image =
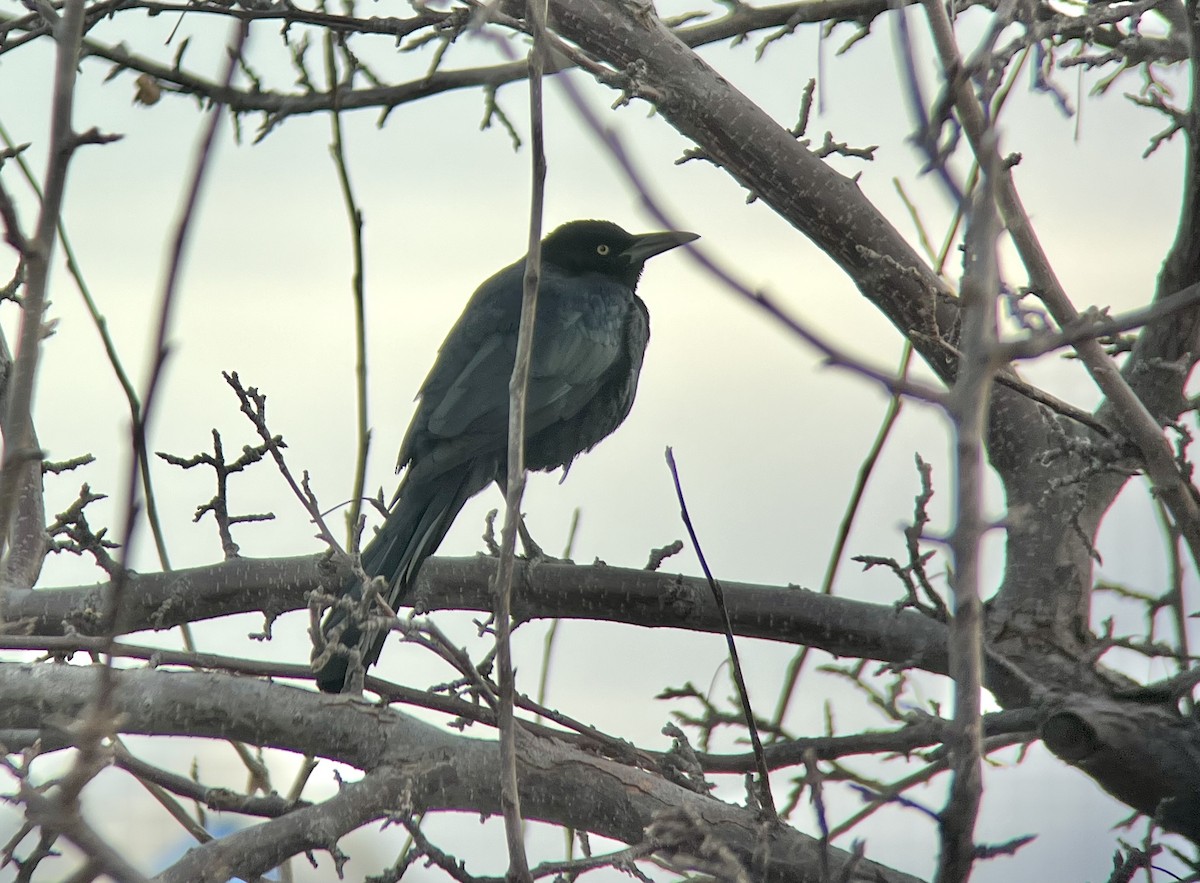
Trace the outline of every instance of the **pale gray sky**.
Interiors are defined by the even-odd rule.
[[[572,509],[583,509],[575,559],[641,567],[649,550],[683,535],[662,449],[674,445],[694,519],[717,575],[746,581],[818,587],[848,492],[885,404],[876,388],[845,372],[821,368],[811,352],[678,254],[652,261],[640,289],[651,310],[653,334],[636,405],[624,427],[576,465],[563,486],[554,475],[533,480],[524,507],[534,534],[550,553],[561,549]],[[349,232],[328,151],[328,121],[292,119],[256,146],[251,118],[238,145],[225,130],[194,234],[172,336],[172,354],[150,446],[185,456],[210,446],[210,428],[220,428],[229,451],[255,440],[219,373],[231,369],[268,394],[272,427],[287,439],[292,468],[309,470],[323,503],[332,507],[350,494],[354,441]],[[391,495],[395,454],[415,393],[444,334],[477,284],[525,250],[529,159],[498,126],[479,133],[483,96],[468,91],[397,108],[380,130],[374,111],[345,116],[352,176],[365,220],[373,448],[368,485]],[[1081,128],[1021,82],[1004,126],[1004,149],[1024,155],[1015,176],[1039,233],[1075,303],[1127,309],[1145,302],[1174,231],[1182,154],[1174,142],[1144,161],[1140,152],[1164,120],[1113,95],[1083,99]],[[169,236],[200,121],[194,101],[170,96],[152,108],[133,106],[130,74],[102,83],[108,66],[91,59],[82,65],[75,127],[123,133],[122,142],[83,150],[72,169],[64,218],[89,283],[134,377],[142,374]],[[823,255],[712,165],[672,163],[689,144],[641,102],[603,117],[619,131],[671,215],[741,279],[767,290],[792,313],[878,366],[895,365],[901,340]],[[775,45],[754,65],[755,38],[739,48],[708,47],[703,56],[788,126],[795,121],[802,89],[823,56],[823,98],[809,135],[880,147],[875,163],[839,162],[907,235],[914,230],[891,184],[898,177],[938,237],[951,211],[912,148],[889,24],[881,18],[873,36],[838,58],[845,25],[820,50],[813,27]],[[568,622],[557,650],[550,703],[644,746],[666,747],[660,729],[672,708],[652,698],[664,685],[709,684],[724,655],[720,638]],[[1040,834],[1017,858],[981,865],[977,880],[1007,880],[1016,866],[1035,879],[1104,880],[1115,843],[1109,827],[1128,812],[1037,746],[1022,766],[990,772],[979,838]],[[36,418],[42,443],[53,460],[93,452],[97,465],[47,482],[48,511],[68,505],[82,480],[115,495],[124,482],[127,423],[123,402],[72,282],[59,270],[52,291],[58,333],[45,344]],[[635,231],[656,227],[603,149],[583,133],[553,80],[549,85],[547,226],[578,217],[607,217]],[[902,524],[911,515],[916,451],[935,465],[935,531],[946,530],[948,436],[937,414],[911,404],[901,420],[861,510],[847,553],[903,554]],[[47,43],[0,59],[0,119],[40,173],[44,163],[51,60]],[[244,555],[269,556],[319,551],[312,530],[272,469],[264,465],[234,484],[230,502],[243,511],[275,511],[277,522],[236,530]],[[1107,575],[1155,592],[1164,571],[1145,491],[1132,487],[1110,516],[1100,541]],[[210,475],[163,467],[154,473],[175,567],[212,563],[221,553],[213,525],[189,523],[195,506],[212,495]],[[193,38],[184,64],[215,71],[226,24],[189,15],[172,46],[162,46],[177,17],[122,14],[91,35],[170,59],[183,36]],[[912,812],[887,811],[856,831],[873,859],[927,876],[937,853],[934,825]],[[282,620],[268,645],[244,638],[260,624],[250,617],[198,628],[201,648],[299,662],[308,659],[303,614]],[[811,676],[789,722],[796,733],[818,733],[827,700],[840,726],[882,725],[859,696],[831,677]],[[745,640],[744,651],[755,700],[771,708],[790,650]],[[1028,373],[1062,397],[1089,408],[1097,396],[1076,364],[1049,358]],[[479,549],[483,514],[500,503],[491,490],[464,509],[442,552],[469,555]],[[410,648],[388,648],[381,671],[416,685],[442,678],[438,665]],[[838,591],[886,603],[898,596],[890,576],[844,564]],[[386,37],[357,45],[390,79],[421,74],[430,53],[396,57]],[[129,800],[129,815],[100,821],[133,850],[148,838],[129,835],[166,818],[152,803]],[[270,25],[255,29],[253,52],[274,86],[292,82]],[[539,667],[543,625],[517,634],[519,675],[531,681]],[[45,586],[94,581],[99,573],[75,560],[54,560],[45,568]],[[468,35],[450,51],[448,64],[467,66],[496,58],[494,47]],[[526,89],[517,83],[500,91],[502,105],[526,137]],[[209,775],[238,777],[227,748],[197,747]],[[30,223],[35,210],[10,165],[3,176]],[[602,112],[616,96],[573,74],[593,106]],[[670,569],[698,572],[690,550],[667,562]],[[438,616],[468,642],[468,617]],[[499,870],[502,836],[480,846]],[[843,810],[857,799],[836,787],[826,796]],[[158,566],[143,534],[137,566]],[[16,818],[0,808],[0,842]],[[944,798],[936,788],[917,797],[937,808]],[[106,500],[91,517],[100,524],[116,504]],[[403,4],[380,5],[374,14],[406,14]],[[354,861],[348,880],[378,868]],[[1058,76],[1077,101],[1075,74]],[[925,678],[926,699],[945,691]],[[176,747],[145,747],[151,760]],[[796,823],[812,830],[804,808]],[[741,799],[736,781],[724,796]],[[0,313],[11,330],[15,310]]]

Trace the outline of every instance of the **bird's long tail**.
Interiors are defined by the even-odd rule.
[[[475,460],[425,481],[410,481],[407,475],[400,487],[395,505],[384,523],[362,552],[362,568],[368,576],[383,576],[390,583],[384,597],[393,609],[403,603],[415,581],[423,562],[436,551],[465,502],[486,487],[496,476],[496,463]],[[325,692],[341,692],[348,669],[348,657],[336,650],[316,673],[318,687]],[[343,608],[333,608],[321,628],[327,640],[339,625],[343,629],[335,641],[344,648],[353,648],[361,638],[360,628],[346,623],[347,611]],[[373,639],[364,652],[363,662],[365,668],[378,660],[386,635],[386,631]],[[356,578],[346,585],[344,593],[358,599],[361,595],[361,585]]]

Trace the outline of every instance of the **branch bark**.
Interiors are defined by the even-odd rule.
[[[1121,709],[1133,736],[1120,743],[1122,764],[1077,765],[1120,799],[1138,793],[1137,809],[1172,802],[1187,808],[1200,780],[1200,726],[1174,711],[1168,700],[1132,701],[1119,699],[1119,680],[1088,662],[1057,649],[1042,661],[1043,680],[1035,685],[992,650],[984,654],[985,685],[1013,707],[1030,709],[1036,715],[1019,726],[1052,716],[1065,702],[1098,703]],[[793,588],[724,582],[726,603],[735,634],[815,647],[840,656],[863,658],[948,675],[946,626],[917,613]],[[540,564],[534,569],[518,561],[513,602],[517,621],[551,617],[613,621],[653,628],[675,628],[720,634],[721,617],[703,579],[611,567]],[[172,627],[182,621],[264,609],[276,613],[305,607],[304,593],[338,577],[321,571],[321,555],[279,560],[234,559],[209,567],[130,577],[121,623],[126,630]],[[417,584],[415,603],[425,609],[492,610],[492,558],[430,558]],[[17,625],[26,633],[61,636],[68,627],[97,634],[96,600],[102,595],[99,587],[31,591],[15,597],[10,615],[24,617]],[[36,715],[17,719],[2,684],[19,665],[0,665],[0,729],[40,727]],[[372,742],[374,754],[325,754],[363,768],[379,763],[379,746]],[[1149,776],[1158,785],[1129,785],[1169,757],[1178,758],[1170,775]],[[362,734],[338,728],[330,745],[350,744]],[[301,740],[278,746],[301,752],[322,754],[318,746]],[[202,734],[217,736],[224,716],[218,709]],[[239,732],[236,737],[263,745],[262,733]],[[305,669],[299,666],[280,675],[301,676]],[[1191,829],[1182,821],[1176,823],[1185,835]]]
[[[817,593],[800,588],[725,582],[726,600],[735,634],[795,644],[806,643],[838,655],[859,656],[946,673],[945,626],[912,611]],[[723,630],[720,614],[703,579],[674,574],[614,567],[540,563],[535,568],[519,560],[515,569],[513,613],[518,623],[547,617],[621,622],[653,628],[674,628],[720,634]],[[129,576],[118,624],[120,633],[173,628],[182,623],[247,612],[274,614],[306,608],[305,593],[341,583],[338,570],[326,567],[324,555],[276,559],[239,558],[204,567]],[[11,600],[5,630],[14,634],[63,635],[74,631],[86,635],[100,634],[96,604],[103,595],[104,585],[26,591]],[[411,599],[418,610],[473,610],[489,612],[493,609],[490,582],[495,572],[494,559],[478,556],[467,558],[431,558],[423,567]]]
[[[263,873],[303,849],[332,848],[339,837],[362,824],[398,811],[413,813],[442,809],[492,814],[500,809],[497,743],[455,735],[392,710],[341,697],[225,675],[133,670],[116,672],[112,697],[122,732],[149,735],[184,735],[228,739],[335,759],[368,771],[360,782],[345,786],[334,798],[197,847],[158,879],[165,881],[214,881]],[[553,740],[521,733],[517,747],[524,816],[597,833],[626,843],[641,843],[646,828],[665,815],[682,811],[698,821],[745,865],[763,868],[762,883],[822,881],[821,842],[783,825],[763,827],[754,812],[675,786],[655,772],[622,765]],[[74,718],[82,714],[99,676],[95,666],[0,665],[0,727],[39,727],[48,717]],[[918,879],[829,846],[829,868],[852,883],[916,883]]]

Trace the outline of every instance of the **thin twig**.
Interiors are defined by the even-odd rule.
[[[244,387],[237,372],[223,372],[224,378],[239,400],[242,413],[251,421],[263,442],[266,449],[272,456],[281,475],[316,527],[320,538],[333,550],[341,552],[341,547],[324,519],[324,515],[309,485],[309,477],[306,469],[298,482],[283,456],[282,449],[286,446],[281,437],[271,433],[266,416],[267,397],[256,388]]]
[[[734,677],[755,757],[759,784],[758,793],[764,816],[774,822],[778,816],[771,790],[769,772],[745,681],[721,587],[712,575],[701,547],[688,512],[672,449],[667,446],[666,457],[680,507],[680,514],[717,605],[725,622],[725,635]]]
[[[223,116],[223,108],[219,105],[213,107],[197,145],[191,173],[172,241],[171,254],[159,301],[152,365],[141,400],[143,404],[140,418],[130,430],[134,457],[146,458],[145,442],[146,434],[161,385],[160,381],[169,351],[168,342],[181,272],[200,196],[206,181],[213,149]],[[129,472],[129,478],[125,491],[125,513],[122,534],[123,539],[122,572],[113,579],[106,595],[103,618],[105,632],[115,639],[114,630],[124,593],[126,581],[123,574],[128,569],[137,527],[138,498],[137,489],[138,466],[135,458]],[[237,69],[237,61],[249,36],[245,25],[239,25],[230,48],[224,76],[226,85],[232,82]]]
[[[1185,598],[1185,571],[1181,546],[1181,534],[1177,526],[1171,522],[1164,506],[1159,500],[1155,506],[1163,536],[1166,540],[1170,579],[1170,588],[1166,596],[1175,627],[1177,660],[1182,674],[1189,673],[1190,644],[1188,616],[1188,605]],[[1189,691],[1182,696],[1185,714],[1194,715],[1195,700]],[[1148,614],[1152,625],[1155,611],[1151,609]]]
[[[189,777],[159,768],[132,755],[122,743],[118,742],[114,757],[114,765],[137,777],[146,786],[152,785],[162,790],[174,793],[219,812],[228,812],[265,818],[278,818],[296,809],[311,805],[290,794],[286,798],[271,794],[260,797],[250,794],[239,794],[227,788],[206,786]],[[188,829],[201,843],[213,838],[194,831],[189,825]],[[178,814],[164,802],[164,806],[178,818]],[[311,767],[306,764],[299,772],[311,771]],[[163,800],[156,794],[156,799]]]
[[[524,457],[526,407],[541,264],[541,237],[546,169],[542,89],[545,64],[545,0],[532,0],[525,5],[533,39],[528,58],[531,135],[531,187],[528,249],[524,268],[522,305],[513,370],[509,386],[510,404],[507,455],[506,507],[502,538],[502,550],[496,578],[495,601],[496,656],[499,693],[498,717],[502,808],[509,853],[508,879],[521,883],[532,880],[524,845],[517,771],[517,725],[513,711],[515,691],[510,639],[512,590],[515,561],[515,546],[526,475]]]
[[[154,773],[164,774],[169,777],[196,785],[191,780],[153,767],[139,760],[133,756],[120,738],[113,738],[114,764],[129,773],[197,842],[207,842],[215,838],[197,820],[193,818],[168,789],[154,779]]]
[[[1195,283],[1166,297],[1157,298],[1149,305],[1112,317],[1105,316],[1102,311],[1090,308],[1079,314],[1077,320],[1056,333],[1040,334],[1005,344],[1008,358],[1034,358],[1064,347],[1075,346],[1086,341],[1094,341],[1138,328],[1200,304],[1200,283]]]
[[[861,464],[831,551],[821,589],[821,594],[831,594],[850,533],[869,480],[902,409],[904,398],[899,392],[894,392],[890,398],[888,407],[872,445]],[[812,649],[806,644],[793,658],[789,665],[771,723],[775,729],[781,727],[800,676]],[[911,342],[905,341],[897,377],[906,378],[914,351]]]
[[[342,112],[337,100],[341,93],[334,52],[334,34],[327,30],[325,42],[325,60],[328,83],[334,102],[330,115],[332,141],[330,147],[350,225],[354,260],[352,283],[355,329],[355,394],[357,413],[357,440],[356,461],[350,506],[347,516],[347,550],[356,549],[364,493],[367,458],[371,437],[368,414],[366,333],[365,328],[365,275],[363,237],[363,214],[357,203],[351,182],[345,153],[341,120]]]
[[[448,92],[471,88],[491,89],[527,78],[528,68],[524,61],[453,70],[443,69],[397,84],[372,83],[368,88],[350,89],[338,97],[318,90],[279,91],[263,88],[232,89],[189,71],[180,64],[155,60],[134,52],[122,41],[112,44],[85,38],[86,58],[107,62],[124,71],[145,73],[169,94],[192,95],[207,102],[221,103],[238,113],[263,113],[263,135],[288,117],[328,112],[336,104],[344,110],[379,107],[386,113],[399,105]],[[246,21],[262,19],[281,20],[285,29],[295,24],[326,28],[337,35],[376,34],[394,38],[411,35],[422,29],[437,26],[454,13],[432,10],[426,3],[415,16],[340,16],[299,8],[295,4],[274,5],[166,3],[148,2],[109,4],[113,12],[139,8],[155,14],[163,12],[240,17]],[[815,5],[809,0],[755,8],[742,2],[722,17],[674,30],[687,46],[710,45],[793,20],[795,24],[845,18],[866,21],[889,10],[885,0],[830,0]],[[36,13],[12,16],[0,12],[0,53],[13,51],[45,34],[42,18]],[[594,75],[603,69],[581,53],[556,53],[547,60],[546,73],[553,73],[577,64]],[[491,3],[492,21],[520,23],[494,12],[501,4]],[[562,48],[573,49],[569,44],[559,43]]]
[[[962,285],[962,352],[958,374],[946,406],[954,427],[956,481],[954,489],[955,523],[949,539],[954,568],[951,580],[954,602],[949,639],[949,662],[954,684],[954,717],[948,740],[952,773],[948,801],[939,816],[941,847],[936,883],[966,883],[976,857],[974,831],[982,795],[982,655],[981,544],[989,525],[983,514],[985,468],[984,447],[991,386],[1002,362],[996,317],[999,277],[996,249],[1000,228],[994,193],[996,164],[981,163],[982,182],[973,195],[968,217],[964,281]]]
[[[537,703],[545,704],[553,654],[562,619],[554,618],[551,622],[545,637],[541,670],[537,693]],[[573,511],[568,531],[568,536],[564,547],[563,558],[567,561],[571,560],[581,515],[581,510],[577,507]]]

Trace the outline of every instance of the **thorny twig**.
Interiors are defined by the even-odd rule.
[[[237,372],[223,372],[223,377],[238,397],[242,411],[255,427],[264,443],[263,447],[271,454],[281,474],[318,529],[318,535],[330,548],[340,552],[341,547],[326,523],[321,509],[309,485],[309,477],[307,471],[303,473],[301,481],[297,482],[283,456],[282,449],[286,447],[281,436],[272,434],[267,424],[266,411],[267,398],[254,387],[243,387]]]

